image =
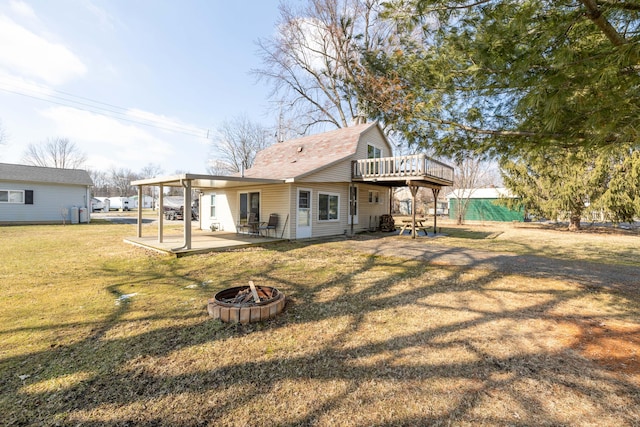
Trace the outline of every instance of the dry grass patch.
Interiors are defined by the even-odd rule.
[[[638,290],[632,287],[611,289],[587,287],[572,277],[535,277],[474,267],[432,266],[416,260],[369,255],[346,249],[342,242],[314,244],[286,243],[262,248],[173,259],[152,255],[122,243],[122,238],[134,231],[128,226],[96,224],[85,227],[21,227],[1,229],[3,265],[0,272],[11,276],[0,292],[0,418],[5,425],[230,425],[328,425],[345,426],[396,425],[636,425],[640,423]],[[281,289],[289,298],[284,312],[272,321],[242,326],[210,320],[205,309],[207,299],[221,289],[250,281]],[[25,251],[33,251],[28,242],[39,243],[38,264],[43,273],[33,277]],[[62,247],[73,261],[57,262]],[[100,237],[101,246],[90,245],[90,233]]]

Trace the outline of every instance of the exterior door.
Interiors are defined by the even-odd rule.
[[[246,223],[249,213],[254,213],[258,222],[260,219],[260,192],[252,192],[250,193],[240,193],[239,196],[240,203],[239,210],[240,211],[238,224],[242,224]]]
[[[352,219],[354,224],[358,224],[358,186],[353,185],[349,187],[349,203],[348,220],[348,224],[352,224]]]
[[[311,194],[311,190],[307,189],[298,189],[297,198],[296,227],[296,238],[308,238],[312,236],[312,219],[311,200],[312,202]]]

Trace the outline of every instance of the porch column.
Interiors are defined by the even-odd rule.
[[[142,206],[143,202],[142,195],[142,185],[138,185],[138,189],[137,193],[138,197],[137,221],[137,236],[138,238],[142,237]]]
[[[191,203],[192,205],[191,196],[191,180],[186,180],[182,182],[184,197],[183,215],[184,227],[184,240],[183,249],[191,249],[191,245],[192,241],[191,236]]]
[[[431,189],[433,194],[434,200],[434,222],[433,226],[434,230],[434,234],[437,234],[437,203],[438,197],[440,190],[440,188],[435,188],[435,187]]]
[[[409,188],[411,192],[412,198],[412,238],[415,239],[417,235],[416,228],[416,198],[417,192],[419,188],[418,186],[412,185],[409,182]]]
[[[163,189],[164,187],[161,183],[159,186],[159,197],[157,206],[159,218],[158,216],[158,243],[163,243],[163,231],[164,209],[164,191]]]

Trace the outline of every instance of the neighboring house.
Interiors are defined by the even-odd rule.
[[[200,189],[200,227],[206,230],[212,225],[225,231],[236,231],[247,222],[250,214],[265,223],[271,214],[278,214],[279,221],[274,234],[278,237],[293,239],[312,238],[355,233],[378,228],[381,215],[390,213],[390,196],[393,187],[402,186],[439,188],[452,184],[453,168],[422,155],[392,157],[392,148],[377,123],[367,123],[274,144],[258,153],[251,168],[235,176],[183,175],[135,181],[131,185],[138,185],[140,194],[144,185],[182,186],[188,204],[192,188]]]
[[[453,219],[457,219],[459,206],[466,204],[466,211],[463,219],[467,221],[524,221],[524,209],[514,210],[510,209],[500,202],[501,199],[510,198],[516,198],[505,188],[493,188],[463,189],[458,189],[451,192],[446,197],[449,202],[449,218]]]
[[[18,223],[33,224],[40,223],[89,222],[89,205],[91,200],[90,189],[93,183],[87,171],[83,170],[52,168],[0,163],[0,224],[14,224]]]

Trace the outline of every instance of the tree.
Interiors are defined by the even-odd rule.
[[[216,176],[226,176],[231,174],[235,172],[234,168],[231,167],[229,163],[220,160],[214,159],[209,162],[206,169],[209,174]]]
[[[594,209],[601,209],[606,219],[609,219],[616,223],[625,222],[633,222],[636,218],[640,217],[640,151],[622,151],[611,156],[609,160],[609,173],[607,177],[606,189],[600,198],[593,202]]]
[[[78,169],[83,167],[87,159],[86,154],[79,149],[74,143],[65,138],[58,137],[49,139],[45,142],[40,144],[29,144],[23,156],[23,162],[34,166],[49,167],[67,169]]]
[[[454,193],[454,198],[456,206],[456,216],[457,224],[463,224],[472,197],[477,189],[496,184],[495,163],[482,158],[474,157],[468,153],[465,155],[460,155],[455,162]]]
[[[213,151],[219,153],[219,158],[214,160],[218,162],[218,167],[231,173],[240,172],[251,167],[254,161],[257,152],[271,144],[268,137],[271,133],[266,128],[259,124],[251,121],[245,114],[228,121],[224,121],[219,128],[213,143]]]
[[[589,209],[593,209],[605,191],[607,179],[611,170],[608,156],[596,156],[593,150],[582,149],[571,153],[549,150],[545,152],[532,151],[516,159],[503,159],[500,164],[505,185],[517,196],[527,212],[551,219],[569,219],[569,229],[575,230],[580,228],[582,217]]]
[[[92,179],[93,185],[93,189],[92,193],[97,196],[110,196],[109,192],[110,178],[106,172],[98,170],[90,169],[87,171]]]
[[[401,47],[391,50],[364,51],[364,56],[368,71],[363,78],[359,93],[376,117],[400,131],[410,140],[434,147],[441,153],[450,154],[463,150],[494,154],[519,155],[521,151],[538,150],[554,147],[579,150],[583,147],[598,147],[616,150],[620,147],[637,147],[640,136],[640,10],[636,3],[590,0],[573,1],[485,0],[470,2],[458,0],[398,0],[389,2],[384,17],[395,22]]]
[[[311,126],[326,124],[339,128],[349,126],[355,117],[367,111],[359,111],[359,101],[355,81],[362,72],[361,50],[382,49],[390,28],[387,22],[376,18],[382,1],[372,0],[309,0],[301,8],[295,9],[290,5],[282,4],[280,10],[280,20],[275,37],[258,41],[264,67],[253,71],[258,76],[273,84],[272,97],[280,101],[280,108],[295,117],[295,122],[300,123],[303,134]]]
[[[136,194],[136,190],[131,184],[132,181],[136,180],[140,177],[128,168],[112,168],[110,171],[110,180],[112,186],[120,197],[128,197]]]

